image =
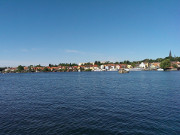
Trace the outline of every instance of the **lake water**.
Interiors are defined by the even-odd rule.
[[[28,134],[35,135],[53,135],[57,134],[62,135],[124,135],[128,134],[163,135],[167,134],[172,135],[180,134],[180,71],[168,72],[143,71],[141,72],[131,72],[128,74],[119,74],[116,72],[84,72],[54,73],[33,73],[11,74],[0,74],[0,135],[24,135]]]

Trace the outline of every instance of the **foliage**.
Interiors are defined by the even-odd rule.
[[[40,65],[41,64],[34,66],[36,67],[43,67]]]
[[[177,64],[173,64],[172,67],[174,68],[178,68]]]
[[[114,64],[121,64],[119,62],[115,62]]]
[[[78,66],[78,64],[74,63],[60,63],[59,66],[69,66],[67,67],[72,66]]]
[[[128,60],[125,60],[123,64],[130,64],[132,63]]]
[[[163,60],[163,58],[158,58],[157,57],[156,62],[162,62]]]
[[[113,62],[107,61],[103,64],[113,64]]]
[[[84,71],[92,71],[92,69],[87,69]]]
[[[137,64],[133,63],[130,65],[134,68],[136,65]]]
[[[17,67],[18,72],[22,72],[24,69],[24,67],[20,65]]]
[[[34,72],[33,68],[32,70],[33,66],[34,65],[30,65],[29,67],[28,65],[28,71],[30,72]]]
[[[36,70],[41,72],[42,70],[43,69],[38,69]]]
[[[47,72],[51,70],[50,69],[49,70],[46,66],[43,70],[43,72]]]
[[[31,67],[28,67],[28,71],[31,72],[32,72],[32,71]]]
[[[85,66],[94,65],[92,63],[89,62],[87,63],[82,64]]]
[[[67,72],[68,69],[66,68],[65,67],[64,72]]]
[[[102,65],[100,61],[95,61],[94,64],[99,66]]]
[[[80,71],[84,71],[84,68],[82,67],[80,67]]]
[[[49,63],[49,67],[58,67],[58,65],[54,64],[56,65],[50,64]]]
[[[171,66],[171,63],[169,59],[167,59],[163,60],[160,64],[160,66],[162,69],[166,69]]]
[[[129,64],[133,63],[128,60],[126,60],[122,62],[119,63],[122,64]]]

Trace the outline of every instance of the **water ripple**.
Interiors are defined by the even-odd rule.
[[[53,135],[57,134],[68,135],[120,135],[140,134],[149,135],[180,134],[180,82],[180,72],[132,72],[128,74],[121,75],[116,72],[93,72],[87,73],[38,73],[16,74],[0,74],[0,109],[0,135],[7,135],[44,134]]]

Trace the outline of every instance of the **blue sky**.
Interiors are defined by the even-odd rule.
[[[0,66],[16,66],[20,64],[24,65],[37,64],[46,65],[50,63],[52,64],[56,64],[64,62],[73,62],[77,63],[82,62],[86,62],[98,60],[102,61],[107,60],[111,61],[136,60],[141,60],[146,58],[150,58],[154,59],[160,57],[166,57],[171,48],[173,55],[180,56],[180,0],[0,0]]]

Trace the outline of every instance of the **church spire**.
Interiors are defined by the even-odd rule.
[[[172,57],[171,51],[170,49],[169,56],[170,57]]]

